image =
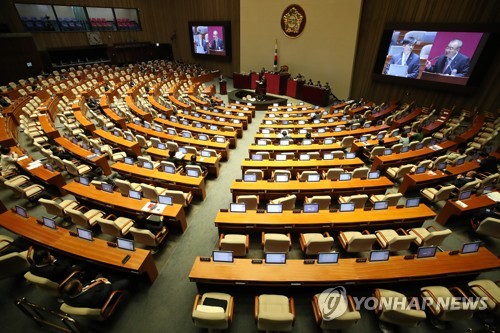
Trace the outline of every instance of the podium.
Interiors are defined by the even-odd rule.
[[[437,82],[449,84],[461,85],[465,86],[466,85],[469,78],[469,77],[452,76],[444,74],[425,72],[425,70],[422,74],[420,79],[435,82]]]
[[[314,105],[323,106],[323,107],[328,105],[329,95],[329,90],[322,88],[309,85],[304,85],[301,92],[300,99],[306,102]]]
[[[258,96],[265,96],[266,94],[266,84],[265,84],[261,81],[256,81],[255,95],[256,94]]]
[[[247,74],[233,73],[233,82],[234,88],[239,89],[250,89],[251,87],[251,74]]]
[[[300,80],[288,79],[287,84],[287,86],[286,95],[290,97],[297,98],[301,95],[302,88],[305,82],[306,81]]]
[[[221,95],[226,95],[227,93],[227,82],[225,81],[220,81],[219,84],[220,88],[219,90]]]
[[[264,75],[265,75],[267,82],[267,89],[268,93],[281,95],[285,95],[286,94],[287,86],[287,81],[290,76],[290,74],[286,73],[277,74],[271,73],[266,72]]]

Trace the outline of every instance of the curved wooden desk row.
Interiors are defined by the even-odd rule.
[[[368,128],[359,128],[355,130],[345,130],[337,132],[333,131],[333,128],[323,133],[312,133],[312,138],[324,138],[333,137],[340,141],[343,137],[350,136],[358,137],[369,134],[373,135],[383,130],[389,129],[388,125],[383,124],[378,126],[372,126]],[[262,139],[279,139],[278,134],[268,134],[257,133],[255,136],[255,140]],[[289,134],[294,139],[301,139],[305,138],[305,134]]]
[[[454,139],[457,143],[461,143],[466,142],[473,138],[476,134],[478,134],[484,124],[485,120],[485,116],[478,115],[474,120],[472,126],[466,131],[459,135]]]
[[[206,188],[205,179],[203,176],[195,177],[186,176],[179,173],[172,174],[161,171],[157,169],[150,170],[139,166],[135,164],[131,165],[122,162],[118,162],[112,165],[112,169],[131,178],[138,179],[147,183],[152,183],[158,186],[166,187],[170,190],[179,190],[185,192],[190,192],[202,200],[204,200],[206,196]]]
[[[228,105],[230,106],[222,106],[218,105],[214,107],[217,109],[223,112],[228,111],[232,112],[234,114],[242,113],[246,116],[249,123],[253,122],[252,121],[252,118],[255,117],[255,106],[248,105],[242,104],[236,104],[232,103]]]
[[[54,139],[54,141],[68,152],[74,156],[88,164],[100,167],[105,175],[111,175],[111,170],[106,155],[97,156],[90,151],[83,148],[64,137],[59,137]]]
[[[251,155],[260,152],[267,152],[270,154],[271,158],[275,158],[276,154],[279,154],[285,152],[305,153],[310,152],[329,152],[337,150],[342,150],[342,147],[338,143],[328,144],[317,144],[306,145],[300,144],[291,144],[287,146],[275,145],[267,145],[263,146],[255,144],[250,144],[249,149],[249,156],[251,159]]]
[[[422,133],[427,136],[443,127],[446,122],[451,118],[452,112],[453,111],[445,109],[440,112],[439,117],[432,123],[422,128]]]
[[[395,184],[386,177],[381,177],[377,179],[355,179],[348,181],[321,180],[318,182],[301,182],[297,180],[291,180],[287,182],[269,182],[265,180],[259,180],[255,182],[233,181],[231,186],[231,190],[233,197],[233,202],[236,202],[236,196],[243,195],[258,195],[261,200],[268,200],[286,196],[288,194],[295,194],[300,201],[306,196],[319,195],[329,195],[335,197],[342,195],[350,195],[354,193],[371,194],[379,194],[384,193],[387,189],[392,187]]]
[[[160,118],[155,118],[154,121],[165,125],[169,127],[174,128],[179,131],[183,131],[184,130],[196,133],[204,134],[212,136],[216,136],[217,135],[225,137],[225,139],[229,141],[230,145],[230,148],[236,148],[237,144],[237,137],[241,138],[243,134],[237,134],[243,132],[233,131],[212,130],[208,127],[204,127],[198,128],[200,127],[193,126],[193,122],[187,125]]]
[[[443,183],[449,181],[454,178],[459,174],[463,174],[476,169],[480,166],[474,159],[473,161],[467,162],[459,166],[447,166],[445,173],[439,170],[428,171],[424,173],[420,174],[406,174],[404,177],[400,187],[398,191],[404,195],[408,190],[414,190],[435,185],[438,183],[442,184]]]
[[[390,167],[400,166],[404,164],[417,163],[422,160],[445,154],[448,149],[454,148],[457,144],[456,142],[448,140],[437,145],[442,149],[434,150],[428,147],[423,147],[422,149],[400,153],[383,156],[376,156],[374,159],[371,170],[373,171],[378,170],[384,170]]]
[[[497,203],[486,195],[477,195],[473,194],[469,199],[462,200],[460,201],[468,206],[463,207],[458,204],[456,200],[452,199],[448,200],[439,214],[436,219],[437,222],[442,225],[445,225],[449,219],[453,216],[459,216],[468,213],[472,213],[483,208],[491,207]]]
[[[210,125],[225,126],[230,126],[236,128],[234,129],[241,132],[248,128],[246,117],[242,116],[236,116],[220,113],[197,110],[196,112],[188,113],[187,112],[181,113],[176,114],[178,118],[182,118],[191,121],[196,121]],[[235,120],[241,121],[239,123],[235,123],[231,121],[226,121],[230,119]],[[223,118],[222,120],[219,118]]]
[[[142,156],[141,147],[137,141],[129,141],[121,136],[115,136],[112,132],[108,131],[104,131],[103,129],[98,129],[93,132],[105,142],[111,145],[119,148],[128,152],[135,156]]]
[[[135,104],[130,95],[129,95],[125,97],[125,101],[127,104],[127,105],[131,111],[142,119],[147,121],[150,122],[151,122],[152,118],[152,114],[141,109]]]
[[[333,105],[330,107],[330,111],[331,111],[339,109],[343,109],[347,106],[352,104],[356,102],[355,100],[350,100],[337,104]]]
[[[38,115],[38,120],[43,131],[47,136],[48,137],[53,139],[56,138],[60,137],[60,133],[59,132],[55,127],[50,118],[48,114]]]
[[[321,286],[381,284],[422,280],[450,278],[462,275],[476,275],[481,272],[498,269],[500,261],[496,256],[485,248],[480,248],[478,253],[472,254],[449,255],[449,252],[440,252],[433,258],[405,260],[403,256],[391,256],[387,262],[373,262],[357,263],[355,258],[339,259],[338,264],[323,265],[319,264],[305,265],[302,260],[287,260],[286,264],[281,265],[263,264],[252,264],[252,259],[234,259],[234,263],[203,262],[196,258],[189,275],[190,281],[199,284],[216,284],[262,286]]]
[[[264,118],[263,121],[259,126],[259,130],[266,129],[290,130],[296,129],[307,128],[317,129],[320,128],[326,128],[330,131],[334,131],[335,126],[344,125],[347,123],[344,121],[334,121],[330,122],[326,121],[321,121],[318,123],[310,123],[306,120],[302,125],[294,121],[289,118],[279,119],[271,118],[267,118],[268,124]],[[282,121],[288,121],[288,124],[278,124],[274,121],[284,122]]]
[[[64,190],[73,195],[77,198],[107,208],[123,212],[130,215],[138,215],[151,214],[178,221],[183,232],[184,232],[187,227],[187,223],[183,206],[178,204],[174,204],[170,206],[166,206],[164,210],[160,213],[154,213],[150,210],[142,210],[150,201],[145,198],[139,200],[123,196],[117,191],[111,193],[100,190],[92,185],[86,186],[74,181],[64,186]]]
[[[423,112],[423,107],[418,107],[420,108],[416,108],[406,116],[398,119],[394,120],[391,125],[390,130],[395,130],[393,129],[401,128],[406,124],[410,122],[416,118]]]
[[[366,141],[366,144],[359,141],[360,140],[355,140],[352,145],[351,148],[351,152],[355,152],[360,149],[362,148],[364,149],[371,150],[374,146],[378,146],[378,140],[376,139],[371,139]],[[395,144],[399,143],[400,138],[398,137],[385,137],[384,140],[384,145],[385,147],[389,147]]]
[[[376,113],[372,114],[368,116],[368,119],[374,121],[372,120],[377,120],[383,118],[388,115],[390,115],[393,111],[397,110],[398,106],[398,105],[393,104],[395,105],[391,105],[384,109]]]
[[[165,132],[158,132],[152,129],[146,129],[145,127],[137,125],[132,123],[128,123],[127,127],[137,133],[144,135],[149,138],[150,137],[157,137],[155,138],[163,139],[162,142],[171,141],[175,142],[182,146],[192,146],[196,147],[200,149],[207,148],[216,150],[221,155],[224,160],[228,160],[229,156],[229,142],[221,143],[216,142],[212,141],[205,141],[192,138],[185,138],[179,135],[175,136],[168,134]],[[117,138],[112,133],[102,131],[105,133],[108,133],[111,138],[113,137]],[[101,131],[103,130],[97,130],[96,133]],[[126,141],[125,139],[122,140]],[[139,149],[140,152],[140,146]]]
[[[308,161],[293,160],[291,159],[283,161],[267,160],[258,161],[248,160],[244,160],[241,165],[242,171],[242,178],[246,170],[251,169],[259,169],[264,171],[264,178],[271,178],[272,171],[279,170],[290,170],[293,174],[294,170],[295,172],[307,170],[311,171],[315,170],[320,171],[326,171],[330,168],[340,167],[346,170],[352,170],[365,164],[360,158],[355,158],[353,159],[344,159],[322,160],[318,160],[312,159]]]
[[[139,274],[145,273],[152,284],[158,275],[158,271],[153,257],[150,251],[138,248],[133,252],[108,246],[106,241],[96,238],[92,241],[84,240],[70,235],[68,229],[60,228],[53,230],[37,223],[34,217],[23,218],[10,210],[0,215],[0,226],[32,242],[51,249],[58,252],[84,261],[88,261],[117,270]],[[130,259],[124,264],[121,262],[126,255],[130,255]]]
[[[205,157],[197,155],[196,159],[197,163],[201,164],[207,168],[209,174],[218,177],[219,173],[221,156],[213,157]],[[151,147],[145,151],[151,156],[152,156],[153,160],[161,160],[165,159],[169,157],[169,151]],[[193,154],[185,154],[184,161],[190,161],[190,159]]]
[[[17,131],[17,125],[12,117],[4,117],[0,118],[0,146],[9,147],[17,145],[18,138]]]
[[[234,232],[257,232],[269,230],[286,230],[294,232],[303,232],[307,230],[319,232],[338,230],[356,230],[405,227],[420,226],[427,219],[434,218],[436,214],[428,207],[424,204],[420,204],[419,207],[407,208],[397,208],[392,206],[385,210],[371,210],[357,209],[352,212],[331,212],[327,210],[316,213],[310,213],[287,211],[280,213],[258,213],[250,210],[245,213],[225,212],[218,211],[215,221],[215,226],[219,228],[219,233]]]
[[[108,95],[104,96],[102,96],[100,100],[100,105],[103,111],[108,118],[110,118],[113,123],[119,126],[122,130],[126,130],[126,120],[120,116],[115,113],[109,106],[108,99]]]

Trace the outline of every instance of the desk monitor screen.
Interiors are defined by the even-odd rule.
[[[288,125],[289,123],[289,121],[287,120],[282,120],[282,125]]]
[[[463,254],[474,253],[478,252],[480,246],[480,242],[472,242],[468,243],[464,243],[461,252]]]
[[[262,161],[263,159],[263,155],[259,154],[252,154],[252,160],[255,161]]]
[[[330,153],[326,153],[323,155],[323,159],[326,160],[332,160],[334,159],[334,155]]]
[[[162,113],[160,116],[162,119],[166,120],[167,119],[167,115]]]
[[[273,103],[274,108],[275,107],[278,107],[279,105],[279,103]]]
[[[135,199],[140,200],[141,198],[141,193],[138,191],[133,190],[129,190],[129,197]]]
[[[158,143],[158,144],[157,148],[161,150],[166,150],[166,144],[164,143]]]
[[[447,165],[447,163],[446,162],[442,162],[437,164],[437,169],[440,170],[445,170]]]
[[[422,143],[418,143],[416,147],[417,151],[418,150],[423,148],[423,144]]]
[[[79,183],[86,186],[90,186],[89,185],[90,182],[88,178],[81,176],[79,178]]]
[[[458,166],[464,164],[465,160],[465,158],[460,158],[455,162],[455,166]]]
[[[299,129],[299,134],[306,134],[307,133],[307,129]],[[301,121],[299,121],[299,124],[301,124]]]
[[[277,154],[275,160],[278,161],[286,161],[286,155],[282,154]]]
[[[286,262],[286,253],[266,253],[265,256],[265,263],[268,264],[285,264]]]
[[[199,177],[200,175],[199,176],[199,172],[198,170],[188,169],[187,172],[187,176],[194,177]]]
[[[246,207],[245,203],[231,203],[230,206],[230,212],[245,213],[246,211]]]
[[[203,141],[207,141],[208,139],[208,137],[206,135],[202,134],[201,133],[198,137],[199,140]]]
[[[403,153],[408,152],[410,147],[408,146],[404,146],[403,148],[402,146],[401,153]]]
[[[282,213],[283,211],[283,209],[282,204],[267,204],[267,209],[266,209],[268,213]]]
[[[87,143],[86,142],[82,142],[82,143],[81,145],[83,149],[88,150],[89,150],[89,147]]]
[[[265,140],[258,140],[257,143],[257,145],[263,146],[267,145],[267,141]]]
[[[166,173],[175,174],[175,168],[169,165],[165,165],[163,168],[164,172]]]
[[[361,142],[366,142],[368,139],[368,137],[366,136],[361,136],[360,139]]]
[[[319,182],[320,180],[320,175],[318,174],[309,174],[307,177],[307,181],[310,182]]]
[[[79,142],[78,139],[74,138],[72,138],[71,142],[72,140],[72,144],[73,143],[77,145],[78,145]]]
[[[346,121],[347,119],[346,115],[345,117],[344,115],[342,118],[341,116],[341,121]]]
[[[150,129],[151,127],[150,123],[146,122],[144,122],[144,126],[146,129]]]
[[[420,202],[420,197],[416,197],[418,198],[411,198],[406,200],[406,208],[418,207]]]
[[[153,169],[153,165],[152,162],[147,161],[143,161],[143,165],[142,166],[147,169],[151,170]]]
[[[460,193],[458,199],[461,200],[465,200],[470,198],[471,194],[472,191],[464,191]]]
[[[356,130],[358,127],[358,125],[352,125],[351,128],[351,130]]]
[[[302,161],[309,161],[310,159],[310,155],[306,154],[301,154],[299,159]]]
[[[417,254],[417,258],[427,258],[434,257],[436,253],[437,247],[438,246],[422,246],[418,248]]]
[[[216,142],[219,143],[224,143],[226,142],[224,137],[216,137]]]
[[[92,231],[87,229],[79,228],[77,226],[77,233],[78,237],[86,240],[91,241],[93,240]]]
[[[214,251],[212,252],[213,262],[232,263],[234,262],[233,252],[231,251]]]
[[[102,183],[101,184],[101,189],[106,192],[112,193],[114,192],[113,190],[114,188],[112,184],[109,184],[104,182]]]
[[[329,145],[334,143],[334,139],[329,138],[325,138],[327,139],[324,139],[324,143],[325,145]]]
[[[325,133],[326,131],[326,129],[324,128],[320,128],[320,130],[319,128],[317,132],[320,133]]]
[[[215,125],[210,125],[209,129],[210,127],[210,130],[217,131],[218,129],[219,128]]]
[[[383,133],[379,133],[377,136],[377,140],[381,140],[384,139],[384,134]]]
[[[204,126],[200,123],[196,123],[195,126],[197,128],[201,128]]]
[[[15,206],[16,213],[22,217],[27,218],[28,216],[27,212],[25,208],[18,205]]]
[[[213,118],[209,115],[208,114],[205,118],[208,120],[211,120]]]
[[[369,261],[371,262],[384,261],[388,261],[389,259],[389,250],[375,250],[370,252]]]
[[[415,170],[415,174],[420,174],[425,173],[426,169],[426,167],[424,166],[420,166],[422,167],[417,167],[416,172]]]
[[[202,157],[210,157],[211,155],[209,151],[202,150],[200,154]]]
[[[342,181],[350,181],[352,176],[352,174],[348,173],[341,173],[339,177],[339,180]]]
[[[103,131],[107,132],[108,130],[107,126],[104,126],[102,127]]]
[[[304,204],[303,211],[305,213],[318,213],[319,211],[319,204],[317,203],[312,203],[308,204]]]
[[[305,139],[302,141],[302,145],[310,145],[312,144],[312,140],[310,139]]]
[[[399,135],[399,130],[397,130],[392,133],[392,137],[395,137]]]
[[[342,128],[340,127],[335,127],[335,132],[341,132],[342,130]]]
[[[187,154],[187,150],[183,147],[179,147],[179,152],[181,152],[183,154]]]
[[[129,141],[134,141],[132,135],[128,134],[126,136],[126,140]]]
[[[101,152],[99,148],[93,148],[93,150],[94,154],[99,155],[101,154]]]
[[[368,179],[378,179],[380,176],[380,172],[378,171],[371,171],[373,172],[369,172],[368,175]]]
[[[133,240],[117,237],[117,247],[120,249],[122,249],[130,251],[135,251],[134,242]]]
[[[270,129],[262,129],[261,132],[263,134],[270,134]]]
[[[319,124],[320,122],[320,120],[318,119],[316,119],[314,120],[313,121],[314,124]]]
[[[383,155],[385,156],[387,155],[391,155],[392,153],[392,149],[384,149]]]
[[[182,135],[182,137],[187,138],[191,138],[191,133],[187,132],[183,132]]]
[[[355,157],[355,153],[346,153],[345,156],[346,159],[354,159]]]
[[[163,195],[159,195],[158,198],[159,203],[162,204],[169,205],[173,205],[173,200],[172,196]]]
[[[124,162],[125,163],[129,165],[133,165],[134,163],[134,159],[131,157],[125,157]]]
[[[367,128],[371,127],[371,124],[368,122],[364,124],[364,127]]]
[[[283,146],[288,146],[290,142],[288,141],[290,140],[280,140],[280,145]]]
[[[52,164],[48,163],[46,164],[45,165],[46,169],[47,169],[52,172],[54,171],[54,166],[53,168]]]
[[[317,263],[320,264],[333,264],[338,263],[339,255],[339,253],[337,252],[319,252],[318,255]]]
[[[355,204],[350,202],[348,203],[341,203],[340,206],[340,212],[353,212],[355,209]]]
[[[388,208],[388,201],[378,201],[374,203],[374,210],[384,210]]]
[[[492,192],[494,187],[492,186],[486,186],[483,188],[483,192],[481,193],[486,194]]]
[[[118,136],[116,137],[121,136],[119,131],[115,130],[116,131],[113,131],[114,136]]]
[[[134,119],[134,124],[136,125],[140,125],[140,120],[138,119]]]
[[[169,135],[177,135],[176,131],[173,129],[168,129],[167,131]]]
[[[257,178],[256,174],[250,173],[244,175],[244,179],[242,179],[246,182],[256,182]]]
[[[437,140],[436,139],[432,139],[430,143],[430,146],[433,146],[437,144]]]
[[[56,229],[56,223],[54,219],[43,216],[42,218],[43,224],[43,225],[48,227],[54,230]]]
[[[280,174],[276,175],[275,181],[278,182],[288,182],[289,180],[289,178],[287,174]]]

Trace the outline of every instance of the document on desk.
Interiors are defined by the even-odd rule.
[[[39,159],[38,161],[34,161],[28,164],[27,169],[30,170],[40,167],[42,164],[42,163]]]
[[[21,161],[28,158],[28,155],[22,155],[18,157],[17,160],[17,161]]]
[[[144,205],[144,207],[140,210],[152,213],[159,214],[163,213],[163,212],[167,205],[163,204],[156,203],[152,202],[148,202],[148,203]]]
[[[487,194],[488,198],[490,198],[492,200],[496,202],[499,202],[500,200],[500,193],[498,192],[492,192]]]

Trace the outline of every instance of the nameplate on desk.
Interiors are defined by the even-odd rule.
[[[261,259],[252,259],[252,264],[262,264],[263,262],[263,260]]]
[[[333,208],[329,209],[329,212],[332,213],[336,213],[337,211],[337,209],[334,209]]]
[[[450,255],[456,255],[460,254],[460,250],[452,250],[454,251],[450,251],[449,254]]]
[[[405,260],[409,260],[414,259],[414,255],[410,254],[412,255],[405,255],[404,258]]]
[[[249,229],[250,228],[254,228],[254,226],[252,225],[246,225],[245,228]]]
[[[265,213],[265,210],[263,209],[257,209],[256,212],[257,213],[261,214],[259,213]]]
[[[205,262],[210,262],[211,260],[211,258],[209,257],[200,257],[200,261]]]
[[[303,284],[301,283],[290,283],[291,286],[300,286]]]
[[[397,205],[396,207],[397,209],[404,208],[404,205]]]
[[[116,248],[117,246],[117,244],[113,242],[107,242],[107,246]]]
[[[228,209],[220,209],[220,212],[228,212]]]
[[[368,260],[365,258],[357,258],[356,261],[356,263],[364,263]]]
[[[244,282],[235,282],[236,285],[246,285],[246,283]]]
[[[73,231],[69,231],[69,235],[75,237],[79,236],[78,235],[77,233]]]
[[[234,181],[238,182],[242,182],[242,179],[237,179]]]
[[[304,262],[304,264],[314,264],[315,262],[315,260],[313,259],[305,259]]]
[[[299,213],[302,211],[299,209],[295,209],[294,208],[293,213]]]

